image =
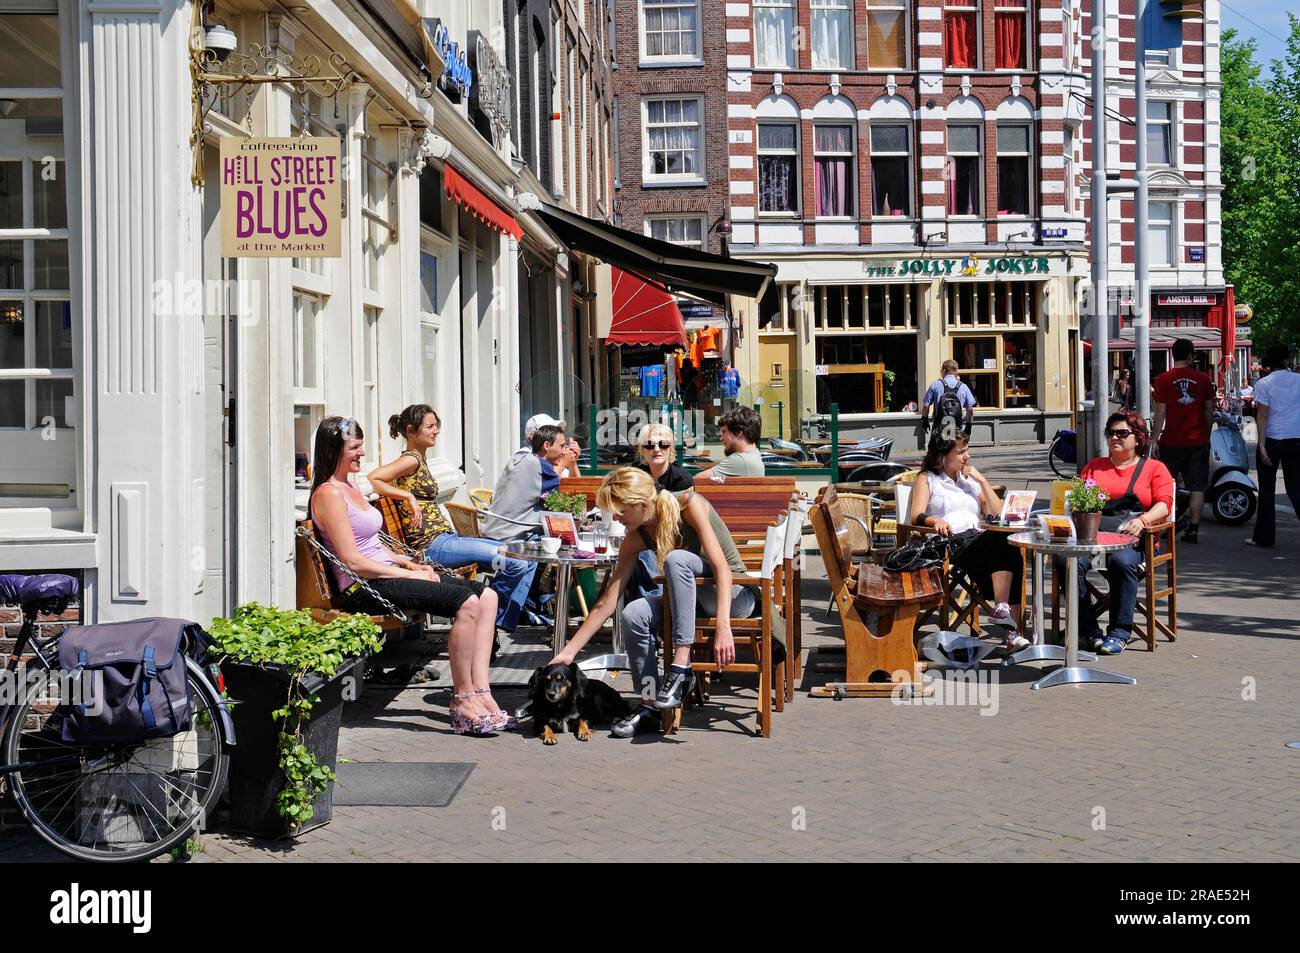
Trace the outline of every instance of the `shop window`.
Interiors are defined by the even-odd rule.
[[[814,128],[815,171],[815,193],[816,215],[820,217],[847,217],[853,215],[854,181],[854,131],[851,125],[819,125]]]
[[[796,330],[799,311],[800,294],[798,284],[770,284],[759,305],[759,331],[783,332]]]
[[[840,414],[884,413],[901,411],[918,398],[917,339],[915,334],[818,335],[815,352],[817,364],[826,366],[827,374],[819,380],[817,391],[818,413],[829,413],[831,403],[838,403]]]
[[[760,69],[790,69],[795,66],[794,53],[794,27],[795,5],[794,0],[754,0],[754,67]]]
[[[852,9],[850,0],[810,0],[812,40],[812,69],[851,69],[853,65]]]
[[[1034,335],[1030,333],[1006,334],[1002,336],[1004,404],[1007,408],[1038,406],[1037,387],[1037,371],[1035,358]]]
[[[1027,216],[1031,214],[1031,189],[1032,167],[1031,136],[1030,126],[1000,124],[997,129],[998,145],[998,215]]]
[[[866,16],[868,69],[906,70],[908,65],[908,47],[907,36],[909,19],[908,10],[908,0],[866,0],[867,11]]]
[[[952,358],[959,364],[959,376],[971,389],[980,407],[996,409],[1038,407],[1037,384],[1037,360],[1034,332],[1017,332],[981,335],[960,335],[953,338]]]
[[[1026,44],[1028,12],[1028,0],[995,0],[995,61],[997,69],[1025,69],[1027,65]],[[1066,17],[1070,13],[1067,6]]]
[[[797,214],[799,209],[798,145],[798,126],[794,124],[774,124],[764,123],[757,126],[758,143],[759,213]]]
[[[980,30],[978,0],[945,0],[944,15],[945,64],[950,69],[980,69]]]
[[[1033,328],[1037,326],[1039,284],[1034,282],[948,282],[945,291],[946,320],[949,329],[974,328]]]
[[[871,130],[871,150],[873,214],[877,216],[908,216],[912,215],[911,196],[911,128],[905,124],[892,125],[872,125]]]
[[[948,157],[946,165],[946,172],[948,191],[948,213],[953,216],[979,216],[983,214],[982,197],[982,128],[977,125],[950,125],[948,131]]]

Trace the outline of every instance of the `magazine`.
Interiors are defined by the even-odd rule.
[[[1000,516],[1002,522],[1010,525],[1017,524],[1023,524],[1027,522],[1037,495],[1036,491],[1029,490],[1009,491],[1005,497]]]
[[[577,546],[578,534],[576,522],[572,514],[566,513],[545,511],[541,514],[543,528],[546,536],[560,539],[563,545]]]

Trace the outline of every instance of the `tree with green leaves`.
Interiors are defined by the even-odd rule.
[[[1251,304],[1257,316],[1250,329],[1257,348],[1277,341],[1300,345],[1300,241],[1296,240],[1300,223],[1300,20],[1291,15],[1286,57],[1274,61],[1272,79],[1262,81],[1255,40],[1242,40],[1234,30],[1225,31],[1222,40],[1222,62],[1223,256],[1227,280],[1235,286],[1237,301]]]

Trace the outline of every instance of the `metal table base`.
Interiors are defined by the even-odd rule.
[[[1043,566],[1045,560],[1042,552],[1032,551],[1033,625],[1033,644],[1003,659],[1001,667],[1008,667],[1030,661],[1066,661],[1067,657],[1066,645],[1046,644],[1044,620],[1043,593],[1045,572]],[[1094,653],[1079,651],[1078,656],[1079,661],[1094,662],[1098,660]]]

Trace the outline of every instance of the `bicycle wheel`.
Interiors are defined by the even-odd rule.
[[[1075,479],[1078,474],[1075,464],[1067,461],[1059,454],[1060,437],[1051,444],[1048,452],[1049,462],[1054,473],[1061,479]]]
[[[204,820],[224,787],[228,761],[225,732],[215,695],[191,670],[188,674],[193,710],[191,729],[174,736],[134,745],[85,745],[62,741],[64,721],[71,711],[51,692],[29,696],[14,712],[3,743],[5,764],[18,766],[9,776],[9,787],[24,816],[38,835],[59,851],[79,859],[104,862],[145,861],[182,843]]]

